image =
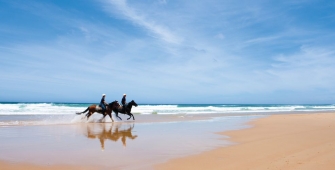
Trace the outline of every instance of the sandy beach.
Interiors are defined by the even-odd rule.
[[[313,170],[317,169],[330,170],[335,168],[335,114],[333,113],[324,113],[320,114],[295,114],[275,115],[261,119],[252,122],[253,128],[243,130],[226,132],[222,133],[231,137],[231,140],[236,142],[236,145],[217,149],[207,152],[179,159],[170,160],[166,163],[156,166],[155,169],[242,169],[240,170],[251,169],[260,170],[265,169],[306,170]]]
[[[258,169],[335,169],[335,145],[335,113],[312,113],[308,114],[285,114],[257,117],[243,116],[243,122],[240,117],[221,116],[215,117],[220,121],[209,121],[207,116],[157,116],[138,117],[139,123],[92,123],[76,125],[29,126],[2,127],[2,134],[15,137],[15,140],[6,138],[1,141],[0,167],[7,170],[30,169],[83,169],[87,170],[94,169]],[[161,123],[163,119],[167,119],[165,123]],[[142,120],[150,120],[150,123]],[[39,135],[29,135],[31,133]]]

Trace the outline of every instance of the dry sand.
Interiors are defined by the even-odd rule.
[[[231,137],[231,140],[238,144],[228,147],[221,148],[196,155],[178,159],[171,160],[163,164],[157,165],[155,169],[216,169],[253,170],[261,170],[266,169],[275,170],[279,169],[288,170],[331,170],[335,169],[335,113],[323,113],[319,114],[295,114],[275,115],[257,120],[250,123],[255,127],[248,129],[222,133]]]

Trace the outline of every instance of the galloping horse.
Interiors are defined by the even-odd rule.
[[[120,107],[120,104],[116,100],[108,104],[108,107],[107,105],[106,110],[104,114],[102,112],[102,111],[101,107],[96,107],[98,106],[94,104],[88,107],[85,111],[81,112],[79,112],[75,113],[79,115],[85,113],[88,111],[88,112],[85,116],[87,117],[87,121],[91,115],[96,112],[104,115],[103,116],[103,118],[101,120],[105,118],[106,115],[110,115],[109,116],[113,122],[114,122],[114,121],[111,115],[113,109]]]
[[[121,117],[118,116],[118,113],[126,114],[130,116],[127,120],[129,120],[132,116],[134,121],[135,120],[133,114],[132,115],[131,111],[133,104],[136,108],[138,106],[136,102],[133,99],[132,101],[128,103],[125,109],[124,110],[122,106],[116,107],[115,107],[112,109],[114,112],[116,116],[117,117],[121,120],[122,120]]]

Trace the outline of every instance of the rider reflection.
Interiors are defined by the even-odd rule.
[[[121,138],[122,143],[125,148],[126,146],[126,139],[128,138],[133,140],[138,136],[132,134],[132,131],[134,127],[134,124],[119,124],[121,123],[113,124],[115,123],[107,125],[105,124],[87,124],[87,134],[86,134],[88,138],[94,139],[98,138],[100,140],[101,148],[103,151],[105,148],[105,141],[107,140],[111,140],[115,142],[116,142]]]

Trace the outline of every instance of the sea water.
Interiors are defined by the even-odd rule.
[[[302,104],[298,105],[280,104],[139,104],[138,107],[132,107],[132,113],[139,114],[197,114],[220,113],[242,113],[265,112],[286,112],[299,111],[303,112],[314,111],[335,111],[335,104]],[[49,115],[72,114],[83,111],[93,103],[0,103],[0,115]]]
[[[237,115],[251,115],[260,114],[265,115],[273,113],[287,113],[298,112],[302,113],[307,112],[318,112],[335,111],[335,104],[298,104],[294,105],[284,104],[139,104],[138,107],[132,107],[132,114],[140,114],[144,115],[149,114],[166,115],[187,114],[185,115],[200,114],[214,114]],[[64,124],[77,122],[79,120],[74,120],[75,113],[84,111],[89,105],[98,103],[4,103],[0,103],[0,125],[11,125],[58,124]]]

